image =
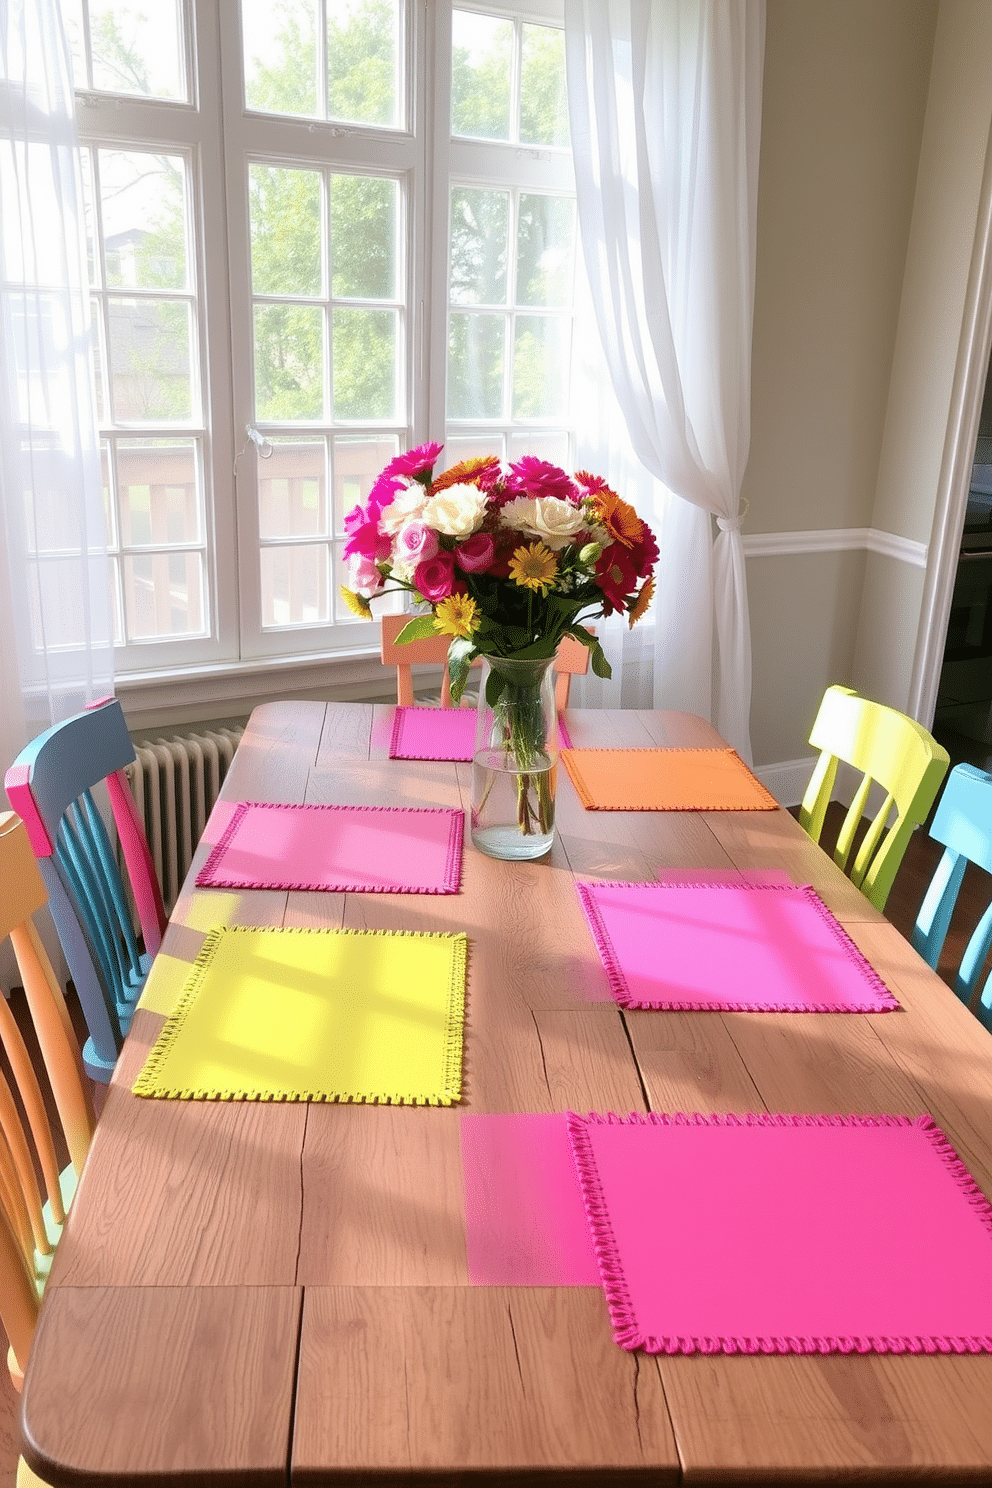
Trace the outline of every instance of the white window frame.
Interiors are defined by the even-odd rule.
[[[546,25],[562,25],[562,0],[527,0],[519,6],[470,0],[407,0],[404,34],[403,128],[378,128],[250,112],[244,106],[240,8],[235,0],[189,0],[187,50],[192,102],[173,103],[80,91],[76,110],[82,142],[100,147],[181,150],[192,160],[191,280],[200,302],[196,326],[205,417],[202,425],[171,425],[167,433],[202,440],[208,579],[214,624],[212,636],[146,641],[118,651],[116,665],[123,682],[228,672],[250,673],[266,663],[301,668],[370,655],[378,650],[378,626],[357,623],[297,625],[262,630],[256,447],[246,435],[254,420],[248,203],[248,162],[321,167],[389,175],[401,181],[408,221],[401,273],[409,321],[403,361],[404,396],[395,421],[381,428],[396,433],[401,448],[446,436],[449,194],[452,184],[568,196],[574,194],[570,150],[450,138],[451,10],[460,9]],[[280,425],[279,433],[330,438],[340,430],[331,423]],[[513,425],[503,420],[483,426],[498,451]],[[451,433],[482,431],[483,425],[460,423]],[[135,435],[146,431],[123,426],[118,432]]]

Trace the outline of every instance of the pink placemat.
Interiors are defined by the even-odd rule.
[[[199,887],[422,893],[456,893],[460,883],[464,817],[460,810],[445,808],[403,808],[326,805],[299,805],[246,802],[237,804],[227,825],[196,878]]]
[[[931,1116],[795,1116],[760,1113],[746,1116],[568,1116],[569,1129],[616,1342],[622,1347],[656,1353],[992,1352],[992,1208]]]
[[[623,1007],[680,1010],[871,1013],[895,1010],[898,1002],[810,886],[705,882],[693,883],[578,883],[577,890],[616,1001]]]
[[[397,706],[395,711],[389,749],[389,758],[470,762],[473,755],[476,714],[474,709]],[[571,741],[564,718],[558,717],[559,742],[562,748],[571,748]]]
[[[571,1148],[564,1112],[552,1114],[462,1114],[460,1126],[464,1186],[467,1259],[470,1281],[477,1285],[524,1286],[599,1286],[600,1277]]]
[[[389,750],[389,758],[449,761],[472,761],[476,718],[475,708],[443,708],[398,706],[395,711]]]

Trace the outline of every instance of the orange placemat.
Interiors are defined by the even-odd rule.
[[[691,811],[775,810],[779,805],[732,748],[562,749],[561,758],[584,806],[589,810],[639,811],[662,810]]]

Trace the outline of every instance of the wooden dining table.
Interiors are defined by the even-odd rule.
[[[501,1484],[838,1481],[992,1483],[992,1356],[981,1354],[650,1355],[617,1347],[600,1287],[471,1285],[459,1127],[465,1112],[931,1113],[985,1194],[992,1197],[992,1040],[970,1013],[785,811],[587,811],[559,769],[555,845],[539,862],[493,861],[466,842],[458,894],[221,891],[193,885],[209,847],[201,843],[122,1052],[46,1291],[23,1392],[23,1455],[49,1484],[246,1485],[459,1485],[493,1479]],[[163,1024],[165,1007],[215,924],[467,933],[463,1098],[452,1106],[138,1098],[130,1089]],[[576,879],[643,881],[684,870],[776,870],[813,886],[901,1004],[888,1014],[623,1011],[604,994],[605,974],[575,892]],[[226,800],[465,808],[471,800],[470,764],[390,759],[391,706],[284,701],[255,710],[221,791]],[[566,719],[574,747],[720,746],[711,725],[683,712],[570,710]]]

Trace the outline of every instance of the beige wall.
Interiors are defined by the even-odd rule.
[[[752,389],[752,440],[743,493],[749,504],[744,534],[870,527],[873,516],[928,97],[930,69],[939,8],[934,0],[768,0],[760,171]],[[834,553],[754,558],[747,563],[754,657],[752,735],[756,765],[796,759],[808,753],[808,726],[826,684],[852,681],[865,554]]]

